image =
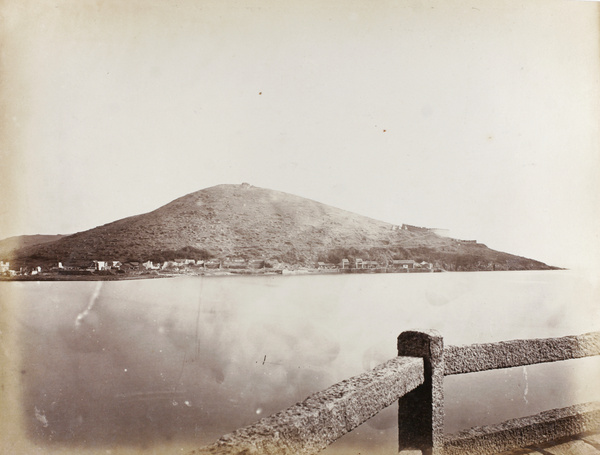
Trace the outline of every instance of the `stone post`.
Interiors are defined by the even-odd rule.
[[[409,331],[401,333],[398,338],[398,356],[421,357],[424,361],[424,383],[399,399],[398,425],[399,429],[399,451],[408,450],[420,450],[423,455],[441,455],[443,450],[444,401],[443,390],[444,366],[444,356],[443,339],[440,334],[432,330],[425,332]]]

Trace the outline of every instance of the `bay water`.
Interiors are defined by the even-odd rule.
[[[18,396],[26,437],[32,446],[48,452],[77,447],[77,453],[119,453],[124,450],[157,447],[175,453],[212,442],[220,436],[283,409],[335,383],[368,370],[396,355],[396,337],[404,330],[437,329],[448,346],[524,338],[556,337],[600,330],[600,285],[593,275],[571,271],[520,272],[222,277],[196,277],[110,282],[0,282],[2,304],[8,311],[17,351],[8,366],[19,378]],[[600,361],[590,358],[445,378],[445,431],[451,432],[591,400],[600,400]],[[392,406],[328,448],[324,453],[395,453],[397,444],[396,404]]]

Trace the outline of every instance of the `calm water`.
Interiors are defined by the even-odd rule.
[[[572,271],[548,272],[524,272],[190,278],[112,282],[56,282],[0,283],[4,304],[12,307],[20,352],[20,385],[20,399],[25,417],[28,437],[39,447],[77,446],[101,449],[172,444],[173,448],[209,443],[225,433],[287,407],[336,382],[365,371],[395,355],[395,339],[403,329],[434,328],[442,333],[446,344],[466,344],[520,338],[559,336],[600,330],[600,297],[598,284]],[[495,422],[577,402],[600,400],[595,384],[600,377],[600,363],[596,358],[446,378],[446,431],[453,432],[467,427]],[[359,447],[394,452],[396,445],[396,410],[393,406],[332,446],[327,452],[357,453]]]

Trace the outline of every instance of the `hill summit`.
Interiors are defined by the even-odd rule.
[[[338,264],[343,258],[353,262],[358,258],[385,264],[393,260],[406,260],[425,261],[447,270],[490,270],[547,269],[552,268],[540,262],[495,251],[473,241],[463,241],[440,236],[431,229],[405,225],[400,226],[373,219],[294,195],[244,184],[237,185],[225,184],[204,189],[179,198],[151,212],[126,218],[82,232],[63,237],[55,241],[23,247],[13,252],[12,261],[29,265],[35,262],[43,264],[97,260],[140,261],[150,260],[159,262],[179,257],[204,260],[212,258],[229,259],[261,260],[284,267],[311,266],[318,262]]]

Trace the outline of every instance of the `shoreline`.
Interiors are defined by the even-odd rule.
[[[435,273],[450,273],[458,271],[436,270],[422,270],[418,269],[409,271],[400,269],[333,269],[329,270],[317,269],[298,269],[294,270],[276,269],[243,270],[229,270],[217,269],[213,270],[207,270],[197,273],[148,273],[113,275],[104,275],[84,274],[80,275],[72,274],[66,275],[52,274],[25,275],[10,277],[0,276],[0,282],[32,281],[36,282],[43,281],[119,281],[189,277],[195,277],[262,276],[274,276],[278,275],[285,276],[330,275],[353,274],[412,274]],[[559,268],[551,268],[547,269],[506,270],[507,271],[539,271],[566,270]],[[461,270],[460,272],[501,272],[505,270]]]

